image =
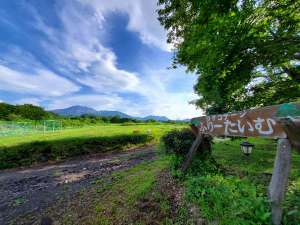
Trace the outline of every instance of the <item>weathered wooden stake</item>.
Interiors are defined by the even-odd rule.
[[[292,146],[300,153],[300,119],[296,120],[297,119],[287,118],[281,118],[277,120],[281,125],[286,133]]]
[[[199,133],[198,134],[189,151],[187,155],[187,157],[182,166],[182,171],[185,172],[189,166],[193,158],[193,157],[195,154],[203,139],[203,134]]]
[[[278,141],[276,157],[275,159],[272,177],[271,180],[268,191],[269,199],[271,203],[272,217],[272,221],[274,225],[280,225],[282,218],[282,209],[281,204],[284,198],[288,183],[288,178],[290,169],[291,159],[291,145],[288,139],[279,139]]]

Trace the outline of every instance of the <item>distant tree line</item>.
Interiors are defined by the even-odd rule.
[[[85,125],[90,125],[103,124],[108,123],[106,124],[114,123],[114,124],[118,123],[127,124],[140,123],[141,121],[131,118],[122,118],[118,116],[105,117],[101,116],[85,114],[84,115],[78,116],[60,116],[60,120],[61,118],[63,121],[63,125],[67,127],[77,127]]]
[[[63,126],[66,127],[77,127],[89,125],[104,124],[118,124],[129,125],[150,123],[153,124],[170,123],[175,124],[182,123],[180,124],[185,124],[188,122],[174,121],[171,120],[167,121],[157,121],[153,119],[145,120],[140,120],[132,118],[123,118],[119,116],[110,116],[106,117],[94,115],[86,114],[79,116],[59,116],[59,117],[63,122]]]
[[[11,121],[18,121],[31,120],[35,121],[44,120],[61,120],[64,127],[78,127],[88,125],[92,125],[108,123],[115,123],[113,124],[120,123],[126,125],[134,124],[139,123],[162,123],[158,121],[151,119],[145,121],[139,120],[132,118],[122,118],[118,116],[105,117],[101,116],[87,114],[79,116],[61,116],[56,114],[52,112],[48,112],[41,107],[29,104],[19,105],[13,105],[5,103],[0,103],[0,120]],[[178,122],[172,121],[165,122],[166,123],[176,123]]]

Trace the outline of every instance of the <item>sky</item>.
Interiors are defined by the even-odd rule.
[[[27,0],[20,0],[16,1],[2,0],[0,6],[0,101],[15,104],[21,104],[28,103],[41,106],[49,110],[68,107],[74,105],[79,105],[91,107],[97,110],[118,110],[133,116],[159,115],[168,117],[172,119],[183,119],[203,115],[202,111],[188,102],[198,98],[194,93],[193,88],[197,78],[195,74],[186,74],[184,66],[177,69],[168,69],[172,62],[173,51],[172,46],[166,43],[166,33],[157,19],[157,0],[49,0],[45,1]]]

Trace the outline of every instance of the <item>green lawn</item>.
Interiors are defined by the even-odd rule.
[[[214,171],[203,174],[199,173],[189,174],[184,178],[182,184],[185,188],[185,201],[196,205],[202,218],[209,223],[216,224],[232,225],[247,224],[270,224],[270,209],[267,200],[267,188],[271,178],[276,151],[276,141],[259,138],[248,138],[249,142],[255,144],[253,153],[247,157],[240,151],[240,143],[244,140],[240,139],[231,140],[227,139],[214,139],[212,154],[217,163],[219,171]],[[136,212],[136,202],[141,201],[149,190],[155,190],[156,176],[172,163],[172,157],[158,157],[157,161],[140,164],[126,171],[114,173],[112,184],[103,189],[96,189],[101,201],[96,200],[91,219],[92,223],[103,224],[108,224],[116,222],[131,220],[131,216]],[[154,137],[155,143],[166,131],[186,126],[169,124],[157,125],[132,125],[128,126],[118,125],[107,125],[66,130],[59,133],[37,134],[18,137],[10,137],[0,138],[0,148],[12,149],[16,146],[29,146],[33,143],[50,144],[60,149],[64,146],[69,145],[68,140],[72,140],[72,146],[82,146],[75,140],[94,140],[96,144],[104,138],[137,134],[141,135],[151,133]],[[300,224],[300,155],[293,150],[292,165],[288,189],[284,203],[284,213],[283,224]],[[156,202],[150,202],[159,205],[159,215],[170,215],[170,205],[165,205],[165,199],[161,197],[154,198]],[[201,171],[206,168],[211,169],[209,164],[204,164],[200,164],[191,168]],[[168,224],[162,217],[159,223]],[[160,195],[156,192],[151,192],[151,195]],[[90,148],[93,146],[84,144]],[[186,218],[190,215],[186,215],[182,218]],[[194,163],[199,163],[195,159]]]
[[[103,125],[87,127],[80,128],[68,129],[53,133],[49,132],[45,134],[41,133],[37,133],[18,136],[0,137],[0,147],[7,146],[5,147],[11,146],[38,141],[46,141],[59,140],[71,138],[85,138],[94,137],[111,136],[127,134],[131,134],[134,132],[145,133],[149,133],[153,135],[157,141],[160,136],[171,129],[187,127],[185,125],[169,124],[164,124],[134,125],[110,124],[109,125],[103,124]]]
[[[241,140],[227,141],[224,142],[220,141],[216,141],[214,148],[213,155],[217,160],[220,163],[231,173],[232,173],[237,177],[244,177],[255,185],[258,194],[266,195],[267,189],[271,178],[276,152],[277,141],[260,138],[248,138],[248,141],[256,145],[253,152],[249,157],[243,155],[239,147]],[[286,198],[284,202],[284,224],[300,224],[300,154],[294,150],[292,153],[292,163],[290,172],[288,189],[286,194]]]
[[[252,176],[254,180],[256,175],[261,178],[262,174],[266,176],[270,176],[272,172],[274,161],[276,154],[276,147],[277,143],[276,140],[265,139],[261,138],[248,138],[248,142],[255,144],[253,152],[250,156],[243,155],[240,149],[240,144],[243,140],[224,141],[220,139],[215,140],[215,144],[213,146],[213,155],[216,160],[226,168],[237,173],[243,174],[247,174],[247,176]],[[292,157],[292,166],[290,176],[290,181],[300,182],[300,154],[293,150]]]
[[[60,160],[76,156],[117,150],[120,151],[132,146],[138,146],[158,142],[159,138],[166,132],[176,128],[182,128],[184,125],[164,124],[151,124],[147,125],[106,125],[63,130],[59,132],[39,133],[31,134],[20,136],[0,137],[0,169],[31,165],[36,163],[56,160]]]
[[[238,225],[241,224],[270,224],[270,210],[267,195],[267,189],[272,175],[272,171],[276,152],[276,141],[259,138],[248,138],[248,141],[256,145],[253,152],[250,156],[244,156],[240,149],[240,143],[245,140],[241,139],[230,140],[228,139],[214,139],[213,149],[212,154],[220,168],[220,172],[215,172],[207,174],[191,175],[187,177],[186,184],[188,200],[192,201],[199,206],[202,215],[209,223]],[[292,158],[292,166],[289,178],[288,190],[286,194],[286,198],[283,204],[284,211],[283,224],[300,224],[300,155],[295,151],[293,151]]]

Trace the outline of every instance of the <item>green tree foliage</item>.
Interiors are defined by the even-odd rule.
[[[15,110],[15,106],[8,104],[4,103],[0,103],[0,119],[8,119],[10,114],[14,114]]]
[[[195,140],[195,136],[191,130],[192,129],[187,128],[186,129],[178,130],[173,130],[169,132],[162,136],[161,140],[167,153],[175,153],[176,155],[185,156],[188,152],[192,144]]]
[[[12,105],[5,103],[0,103],[0,120],[25,120],[23,119],[36,120],[49,119],[54,117],[54,114],[51,113],[44,110],[43,108],[29,104],[19,105]]]
[[[20,105],[16,106],[16,110],[17,114],[21,115],[24,119],[25,118],[33,120],[40,120],[45,119],[50,117],[50,113],[45,111],[43,108],[29,104],[23,104],[25,105]]]
[[[168,42],[172,43],[176,49],[173,64],[174,68],[178,64],[187,66],[188,71],[196,72],[199,76],[195,88],[196,93],[201,97],[195,102],[200,107],[206,109],[207,113],[219,113],[259,106],[299,100],[300,94],[300,1],[293,0],[190,0],[159,0],[160,9],[158,10],[160,22],[168,32]]]

